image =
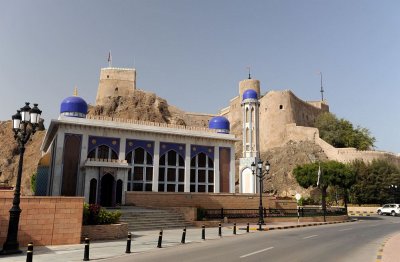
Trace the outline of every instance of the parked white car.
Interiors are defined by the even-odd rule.
[[[377,209],[377,213],[380,215],[390,215],[395,216],[400,215],[400,204],[386,204],[381,207]]]

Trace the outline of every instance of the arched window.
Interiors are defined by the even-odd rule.
[[[159,174],[159,181],[158,192],[184,192],[184,161],[183,157],[179,155],[175,150],[171,150],[166,153],[160,157]]]
[[[89,158],[96,159],[108,159],[106,160],[114,159],[118,159],[118,154],[108,146],[106,145],[100,145],[89,152],[87,157]]]
[[[126,155],[126,160],[132,167],[128,172],[128,178],[127,191],[152,191],[153,165],[153,160],[151,155],[142,148],[140,147],[132,151]]]
[[[214,169],[213,160],[204,153],[199,153],[191,159],[190,187],[190,192],[214,192]]]

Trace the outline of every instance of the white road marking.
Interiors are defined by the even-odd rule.
[[[319,235],[312,235],[310,236],[305,237],[302,239],[307,239],[312,238],[317,236]]]
[[[354,228],[346,228],[348,229],[343,229],[337,231],[343,231],[352,230]]]
[[[258,251],[253,252],[242,256],[240,256],[240,258],[244,258],[252,255],[266,251],[275,248],[273,247],[269,247]]]

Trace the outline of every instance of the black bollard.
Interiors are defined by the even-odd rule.
[[[182,234],[181,243],[181,244],[185,244],[186,232],[186,226],[183,230]]]
[[[84,256],[83,261],[87,261],[91,260],[89,258],[89,250],[90,240],[89,238],[85,238],[84,243],[85,243],[84,252]]]
[[[247,223],[246,232],[249,233],[249,223]]]
[[[28,245],[27,249],[27,253],[26,262],[32,262],[33,260],[33,244],[31,241]]]
[[[236,223],[234,223],[233,232],[234,235],[236,235]]]
[[[131,234],[129,231],[127,238],[127,242],[126,249],[125,253],[131,253]]]
[[[205,240],[205,225],[202,225],[202,240]]]
[[[222,237],[222,232],[221,223],[219,223],[218,234],[219,237]]]
[[[163,230],[161,229],[159,233],[158,243],[157,248],[162,248],[162,242]]]

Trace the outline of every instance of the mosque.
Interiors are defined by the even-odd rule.
[[[238,140],[230,131],[230,123],[223,115],[210,118],[208,128],[194,127],[87,115],[89,105],[75,92],[74,96],[68,97],[61,102],[59,119],[51,121],[43,142],[41,149],[48,160],[48,167],[38,173],[37,180],[42,182],[38,183],[37,194],[55,196],[84,196],[86,202],[109,206],[125,204],[125,191],[178,192],[217,193],[235,193],[235,144]],[[114,95],[131,95],[136,87],[136,70],[129,68],[109,68],[101,69],[96,104],[103,104],[106,97]],[[252,89],[243,94],[243,105],[246,110],[257,105],[258,94]],[[246,126],[255,129],[258,122],[254,115],[249,117]],[[249,156],[256,157],[255,145]],[[258,138],[251,143],[257,144]]]
[[[110,206],[125,204],[126,192],[133,191],[203,193],[258,193],[258,180],[250,167],[260,159],[260,153],[270,148],[283,145],[289,141],[310,140],[322,146],[326,153],[332,152],[330,158],[342,160],[343,154],[319,138],[318,129],[313,127],[314,120],[321,112],[329,112],[329,108],[325,100],[310,102],[302,101],[289,90],[279,91],[270,91],[261,96],[259,81],[251,78],[249,72],[249,78],[239,82],[239,95],[230,100],[229,106],[223,109],[215,116],[206,116],[202,114],[190,113],[191,118],[207,117],[208,128],[88,115],[88,106],[84,99],[75,95],[66,98],[61,102],[59,118],[51,121],[42,145],[43,163],[38,169],[36,194],[54,196],[84,196],[86,202]],[[118,68],[109,66],[101,69],[95,105],[105,105],[113,97],[127,97],[134,96],[136,88],[136,70],[132,68]],[[235,156],[235,149],[241,149],[241,157]],[[231,123],[235,123],[235,131],[231,130]]]

